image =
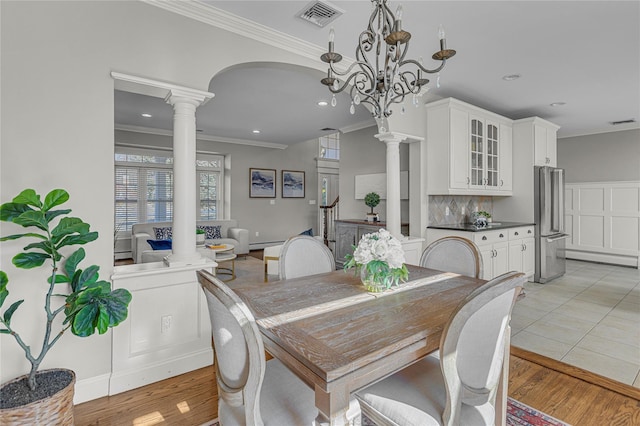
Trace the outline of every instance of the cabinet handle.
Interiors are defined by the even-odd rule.
[[[530,234],[531,234],[532,231],[530,230],[529,229],[527,233]]]
[[[499,234],[499,238],[504,238],[504,236],[501,232],[501,234]]]
[[[470,184],[470,178],[468,177],[466,178],[467,182],[467,185]]]
[[[487,238],[488,237],[484,236],[483,235],[482,240],[487,240]]]
[[[493,257],[497,257],[497,251],[496,250],[492,250],[493,256]]]
[[[500,182],[500,186],[503,186],[504,184],[503,180],[501,178]]]
[[[522,250],[520,251],[526,251],[526,245],[524,244],[522,244]]]
[[[515,233],[514,231],[514,235],[517,236],[520,234],[516,231]]]

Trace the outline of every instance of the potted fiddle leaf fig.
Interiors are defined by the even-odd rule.
[[[36,305],[44,306],[45,318],[42,341],[38,343],[25,341],[15,320],[33,321],[33,316],[19,317],[20,309],[25,300],[18,300],[9,304],[9,277],[5,271],[0,271],[0,334],[11,336],[22,350],[31,367],[29,373],[4,384],[0,388],[0,418],[11,424],[38,424],[44,421],[48,424],[73,424],[73,389],[76,375],[71,370],[57,369],[38,371],[45,356],[67,331],[84,338],[97,332],[102,335],[111,327],[118,325],[127,318],[131,294],[125,289],[112,290],[109,282],[99,279],[99,267],[95,264],[82,269],[80,265],[86,254],[82,247],[72,250],[72,246],[84,245],[98,238],[98,232],[90,232],[90,225],[78,218],[69,216],[71,209],[56,209],[70,198],[66,190],[54,189],[47,194],[44,200],[32,189],[26,189],[11,201],[0,206],[0,220],[27,228],[26,232],[2,237],[0,241],[27,240],[22,250],[13,257],[12,262],[15,267],[23,269],[33,269],[45,266],[51,270],[47,280],[42,282],[42,299],[33,300]]]

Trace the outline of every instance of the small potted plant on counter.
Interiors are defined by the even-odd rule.
[[[380,203],[380,195],[374,192],[371,192],[365,195],[364,201],[367,206],[371,208],[370,212],[366,214],[366,220],[369,222],[378,222],[379,218],[377,213],[374,213],[373,209]]]

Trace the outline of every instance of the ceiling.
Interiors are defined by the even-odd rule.
[[[425,57],[425,67],[434,68],[436,64],[429,58],[438,48],[437,27],[444,24],[447,34],[447,46],[458,51],[441,73],[440,88],[434,86],[435,76],[431,76],[430,90],[423,96],[422,103],[451,96],[514,119],[538,116],[560,125],[559,137],[563,137],[639,128],[640,112],[640,1],[418,1],[404,0],[403,28],[413,34],[407,58]],[[361,105],[354,116],[349,113],[350,100],[343,94],[335,108],[317,106],[318,100],[331,100],[328,90],[319,83],[323,72],[294,66],[257,63],[250,66],[232,68],[212,77],[209,89],[216,97],[197,109],[197,127],[200,135],[233,140],[285,145],[312,139],[336,129],[356,128],[375,124],[368,113]],[[336,30],[335,51],[353,59],[359,33],[366,28],[371,8],[369,0],[329,2],[344,12],[341,16],[323,29],[295,17],[310,1],[226,1],[204,0],[196,3],[200,6],[217,8],[318,46],[324,50],[330,26]],[[160,99],[124,92],[115,92],[115,127],[126,128],[136,127],[170,130],[172,126],[172,109]],[[613,126],[611,122],[630,119],[637,122]],[[518,80],[506,81],[502,76],[520,74]],[[154,116],[148,119],[139,115],[146,112]],[[392,11],[400,2],[390,1]],[[563,101],[563,106],[550,106]]]

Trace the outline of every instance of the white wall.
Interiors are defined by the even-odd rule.
[[[210,79],[221,70],[238,63],[258,61],[279,61],[305,66],[317,66],[310,60],[197,22],[140,2],[105,2],[1,1],[0,5],[1,79],[1,140],[0,144],[1,201],[5,203],[27,186],[43,194],[56,187],[67,189],[71,195],[70,205],[74,214],[82,218],[100,233],[100,239],[87,246],[87,264],[99,264],[102,278],[108,278],[112,273],[113,223],[114,81],[109,77],[112,70],[207,91]],[[0,265],[9,275],[10,300],[27,299],[14,316],[13,323],[30,342],[40,337],[43,320],[42,291],[46,274],[44,270],[18,270],[11,265],[11,258],[22,246],[21,242],[2,243]],[[89,381],[109,374],[111,366],[111,345],[109,334],[82,339],[67,334],[43,361],[42,368],[65,367],[75,370],[79,381]],[[1,335],[0,383],[29,371],[28,365],[11,336]],[[259,202],[234,210],[233,215],[242,222],[251,208],[260,207]],[[239,165],[239,169],[267,163],[257,156]],[[14,227],[0,222],[0,236],[17,232]],[[284,202],[276,205],[264,224],[286,208]],[[240,188],[246,185],[246,180],[239,182]]]
[[[566,181],[571,183],[588,182],[635,181],[640,181],[640,129],[630,130],[558,139],[557,147],[558,153],[558,167],[566,169]]]
[[[378,132],[377,127],[375,126],[341,135],[340,148],[340,219],[364,219],[370,208],[365,205],[363,200],[355,200],[355,176],[365,174],[386,173],[386,145],[374,137]],[[409,145],[403,142],[400,146],[400,170],[408,170],[409,158]],[[409,221],[409,205],[408,200],[401,200],[401,219],[403,223]],[[386,221],[386,201],[382,200],[374,210],[380,214],[381,221]]]

